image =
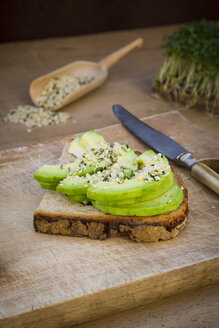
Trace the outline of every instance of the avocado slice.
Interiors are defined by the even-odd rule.
[[[153,151],[151,150],[147,150],[138,157],[139,169],[140,169],[147,165],[150,165],[156,162],[157,158],[157,154]]]
[[[93,184],[98,183],[98,181],[111,179],[114,175],[120,182],[121,178],[123,180],[132,175],[134,171],[138,168],[137,160],[138,156],[134,153],[133,149],[129,148],[126,152],[121,154],[118,158],[117,162],[107,169],[103,170],[105,169],[99,167],[96,171],[101,170],[102,173],[97,173],[92,175],[86,175],[86,177],[79,177],[75,175],[70,175],[60,182],[56,189],[57,192],[64,193],[68,195],[74,195],[77,193],[81,194],[84,193],[86,194],[88,188]],[[122,167],[123,172],[121,176],[121,169]],[[121,177],[117,176],[119,172]]]
[[[51,190],[56,190],[57,183],[51,183],[43,182],[39,182],[39,183],[41,187],[41,188]]]
[[[157,155],[152,150],[146,152],[139,156],[138,161],[141,166],[141,170],[138,170],[135,174],[131,179],[120,184],[116,182],[106,183],[108,182],[100,182],[88,188],[87,194],[90,199],[108,203],[112,205],[121,201],[125,201],[125,204],[129,203],[133,203],[135,198],[139,198],[141,202],[153,199],[158,197],[164,193],[173,185],[174,181],[174,176],[172,171],[168,164],[168,161],[165,156]]]
[[[125,205],[116,207],[117,206],[109,206],[103,202],[97,201],[92,201],[93,206],[105,213],[110,214],[124,216],[150,216],[159,215],[165,213],[171,212],[175,210],[179,207],[183,200],[183,193],[181,189],[178,185],[174,184],[168,191],[161,196],[152,200],[136,204]]]
[[[76,162],[68,164],[60,165],[44,165],[34,173],[34,179],[38,181],[39,183],[43,182],[48,183],[56,183],[56,185],[73,171],[76,175],[81,176],[85,176],[88,172],[88,174],[92,174],[98,170],[100,169],[98,168],[97,168],[93,165],[87,166],[85,170],[83,171],[79,171],[79,166]]]
[[[147,150],[138,157],[139,170],[147,166],[155,166],[155,164],[160,162],[167,165],[169,164],[168,159],[165,157],[166,156],[159,153],[157,154],[152,150]]]
[[[76,157],[80,157],[86,152],[86,148],[82,145],[81,140],[81,136],[77,136],[70,144],[68,150],[68,152],[72,154]]]
[[[38,182],[55,183],[56,181],[56,185],[67,176],[70,172],[75,171],[80,171],[75,174],[82,176],[88,174],[92,174],[97,171],[101,169],[96,167],[96,163],[91,164],[87,165],[84,169],[80,170],[79,166],[80,164],[80,160],[77,161],[69,164],[59,165],[44,165],[40,168],[34,173],[34,177]],[[81,136],[77,136],[71,143],[69,147],[68,151],[73,154],[77,157],[81,158],[81,162],[83,162],[83,155],[89,151],[92,147],[97,148],[101,145],[108,145],[104,140],[103,136],[96,132],[92,130],[87,132]]]
[[[113,195],[102,198],[102,201],[107,205],[112,206],[116,206],[132,204],[137,204],[150,200],[154,199],[158,197],[166,192],[170,189],[174,182],[174,176],[172,172],[170,172],[170,174],[166,176],[160,181],[159,182],[159,187],[158,189],[155,182],[152,183],[154,184],[148,184],[148,188],[146,191],[143,185],[142,190],[142,194],[136,197],[137,196],[130,197],[128,194],[128,190],[124,193],[118,196],[117,192],[118,191],[114,190],[115,196]],[[90,194],[90,187],[87,192],[89,196]],[[130,195],[134,195],[134,192],[130,191]],[[136,192],[135,196],[137,194],[137,190]],[[132,181],[131,179],[130,182]]]
[[[83,136],[77,136],[70,144],[68,150],[68,152],[74,155],[78,158],[82,156],[84,152],[85,153],[89,151],[93,148],[98,148],[102,147],[105,148],[109,145],[108,144],[104,139],[104,137],[95,131],[94,130],[90,130],[82,135]]]
[[[87,204],[91,202],[91,200],[85,195],[87,194],[83,194],[79,195],[66,195],[66,197],[70,200],[74,202],[78,202],[80,203]]]
[[[44,165],[37,170],[34,174],[34,180],[35,178],[38,182],[55,183],[56,181],[56,184],[61,180],[65,178],[72,170],[76,170],[78,167],[79,166],[75,163],[69,163],[71,164],[66,164],[62,165],[58,164],[59,165]]]
[[[165,190],[167,190],[172,186],[173,182],[173,174],[171,171],[170,174],[165,176],[159,181],[146,182],[144,181],[138,181],[134,179],[131,179],[121,184],[112,183],[112,184],[105,182],[100,182],[95,185],[90,187],[87,191],[87,195],[90,199],[95,200],[102,201],[107,201],[111,203],[118,202],[132,198],[139,198],[142,200],[150,200],[158,197],[163,194]]]
[[[83,177],[75,176],[69,176],[67,177],[57,185],[56,190],[57,192],[66,194],[67,195],[78,195],[87,194],[87,190],[89,186],[88,182],[86,185],[85,181],[86,181]]]
[[[68,150],[69,153],[74,154],[77,158],[82,156],[84,154],[83,153],[87,152],[93,148],[97,148],[104,147],[104,148],[108,146],[108,144],[104,139],[104,137],[95,131],[94,130],[90,130],[82,135],[83,136],[77,136],[70,144]]]
[[[109,146],[109,144],[105,141],[103,136],[95,131],[94,130],[90,130],[82,135],[80,142],[81,146],[83,147],[88,151],[93,148],[105,148]]]

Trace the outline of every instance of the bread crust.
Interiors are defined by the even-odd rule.
[[[183,188],[184,198],[183,202],[178,209],[172,212],[160,215],[148,217],[144,217],[128,216],[128,217],[105,214],[97,210],[91,205],[73,204],[63,195],[51,191],[46,193],[40,205],[34,214],[34,227],[37,232],[50,234],[80,237],[88,237],[94,239],[105,239],[111,237],[127,237],[132,240],[138,242],[153,242],[161,240],[167,240],[174,237],[183,229],[186,224],[188,215],[188,193],[181,177],[176,173],[174,168],[172,168],[174,172],[175,180],[178,185]],[[56,208],[56,202],[63,204],[58,208]]]

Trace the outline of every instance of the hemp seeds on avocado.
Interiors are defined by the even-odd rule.
[[[154,91],[158,93],[166,99],[182,103],[190,108],[195,107],[204,109],[215,114],[219,114],[219,33],[218,22],[215,24],[204,21],[194,22],[174,31],[167,39],[164,45],[166,52],[164,62],[153,87]]]

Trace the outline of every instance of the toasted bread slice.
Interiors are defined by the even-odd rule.
[[[34,214],[34,227],[37,232],[58,235],[81,237],[88,237],[94,239],[105,239],[111,237],[118,237],[125,236],[137,242],[153,242],[161,240],[167,240],[176,236],[184,227],[186,223],[188,215],[188,193],[181,177],[176,172],[174,168],[172,167],[174,173],[175,181],[183,190],[184,196],[183,202],[178,209],[172,212],[160,215],[148,217],[139,217],[131,216],[127,217],[111,215],[102,213],[91,205],[84,205],[80,203],[74,203],[67,199],[65,196],[54,191],[47,191],[40,203]],[[76,158],[67,151],[70,143],[72,139],[68,138],[60,158],[60,163],[68,163]],[[138,155],[141,153],[135,151]]]
[[[127,236],[132,240],[139,242],[153,242],[161,240],[167,240],[174,237],[182,230],[186,223],[188,214],[188,198],[187,191],[181,178],[173,169],[175,177],[175,181],[179,186],[183,188],[184,196],[184,200],[178,209],[172,212],[160,215],[148,217],[128,217],[111,215],[102,213],[91,205],[85,205],[78,203],[74,203],[69,200],[63,195],[53,191],[47,191],[34,214],[34,227],[37,232],[59,235],[82,237],[84,236],[94,239],[105,239],[111,237]],[[66,148],[61,158],[64,160]]]

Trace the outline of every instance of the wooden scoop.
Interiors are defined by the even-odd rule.
[[[94,78],[91,82],[85,85],[74,91],[65,98],[61,104],[51,109],[52,110],[57,110],[63,107],[73,101],[81,97],[94,89],[98,87],[104,82],[108,75],[108,69],[119,60],[128,53],[132,50],[138,47],[142,47],[143,39],[139,38],[126,46],[120,49],[109,55],[97,63],[93,62],[85,61],[77,61],[62,67],[52,72],[42,76],[36,79],[31,83],[29,91],[31,99],[35,105],[38,105],[37,100],[41,93],[44,88],[52,78],[56,77],[69,76],[74,76],[78,77],[83,76],[90,76]]]

